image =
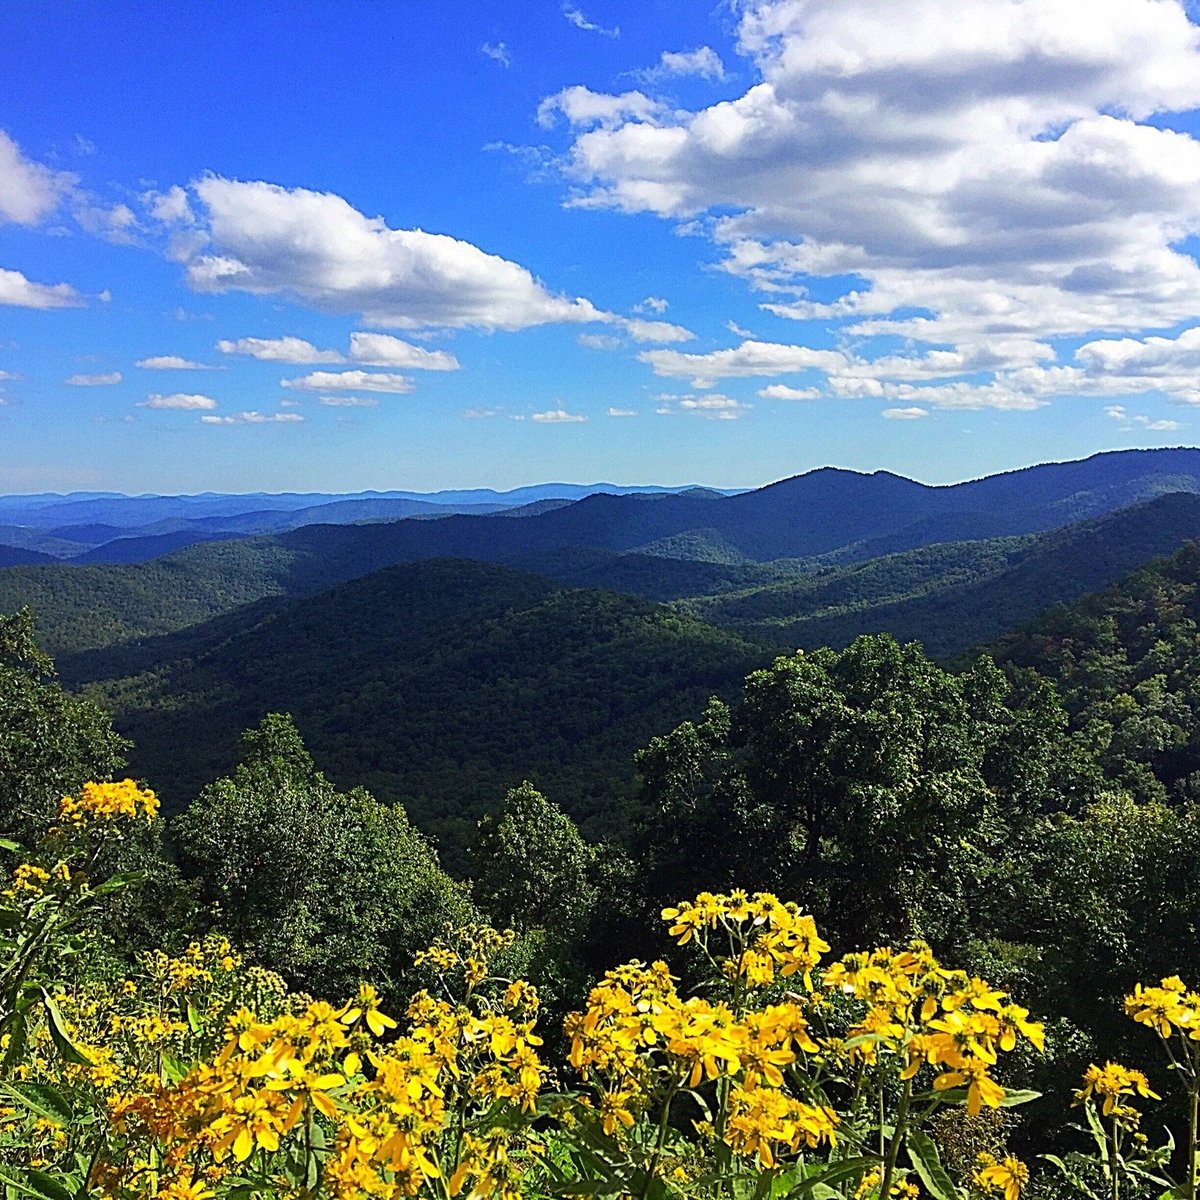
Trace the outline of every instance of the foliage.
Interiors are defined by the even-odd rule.
[[[289,717],[272,713],[244,737],[243,760],[232,776],[209,785],[174,826],[185,874],[197,881],[201,901],[210,907],[210,921],[231,933],[260,962],[282,973],[292,984],[335,995],[369,976],[391,991],[413,957],[447,922],[467,919],[471,908],[459,888],[441,871],[435,853],[409,823],[402,810],[385,806],[360,789],[341,795],[316,769]]]
[[[661,901],[677,886],[701,887],[705,880],[747,880],[751,885],[800,896],[840,940],[923,935],[952,944],[970,927],[988,865],[1020,825],[1043,811],[1077,803],[1092,793],[1098,778],[1086,755],[1068,737],[1052,694],[1027,682],[1014,688],[986,659],[960,677],[932,665],[915,646],[901,648],[890,637],[861,637],[843,652],[798,653],[750,675],[738,706],[713,701],[700,722],[686,722],[639,755],[645,818],[637,861],[651,896]]]
[[[109,778],[123,763],[128,744],[113,732],[111,718],[96,705],[70,695],[56,681],[53,664],[35,643],[33,614],[27,608],[10,615],[0,614],[0,834],[21,838],[36,836],[53,816],[61,796],[78,788],[86,779]]]

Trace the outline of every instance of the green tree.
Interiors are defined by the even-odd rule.
[[[524,933],[533,928],[558,930],[570,935],[585,924],[599,894],[593,877],[597,858],[594,848],[585,842],[574,822],[527,781],[507,793],[500,809],[480,820],[474,854],[476,899],[496,924]]]
[[[53,662],[37,645],[32,610],[25,608],[13,614],[0,614],[0,833],[26,841],[36,836],[53,819],[61,796],[76,791],[85,780],[108,780],[123,767],[128,743],[113,731],[110,717],[95,704],[71,695],[58,683]]]
[[[260,961],[298,985],[331,996],[347,993],[364,978],[393,991],[416,951],[433,942],[447,923],[469,919],[472,907],[459,887],[441,869],[434,850],[409,822],[402,809],[381,804],[362,788],[341,794],[318,772],[289,715],[273,713],[244,735],[242,760],[231,776],[208,785],[174,825],[175,840],[186,873],[198,881],[202,900],[210,906],[213,921]]]
[[[732,708],[714,700],[703,717],[653,741],[639,758],[646,816],[639,851],[653,902],[729,884],[761,889],[804,900],[833,934],[845,942],[922,935],[947,948],[962,942],[987,864],[1021,823],[1037,812],[1086,799],[1099,776],[1085,754],[1071,739],[1052,691],[1025,683],[1016,691],[988,659],[959,677],[940,669],[914,645],[902,647],[888,636],[862,636],[844,651],[799,652],[747,677],[743,700]]]

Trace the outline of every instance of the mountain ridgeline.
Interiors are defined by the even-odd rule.
[[[701,710],[711,694],[735,701],[747,672],[796,647],[845,646],[861,633],[889,633],[948,660],[1001,637],[1046,609],[1102,589],[1200,536],[1200,450],[1122,452],[935,489],[890,474],[822,470],[734,496],[698,489],[669,493],[510,496],[453,494],[442,507],[472,504],[476,510],[352,524],[308,524],[265,536],[243,536],[265,511],[278,521],[379,512],[387,504],[436,504],[413,496],[242,498],[166,498],[96,498],[70,502],[91,525],[54,526],[64,504],[40,497],[43,527],[20,527],[29,556],[39,528],[105,549],[196,535],[195,527],[111,538],[138,529],[138,504],[159,522],[211,522],[204,541],[143,562],[43,562],[0,569],[0,613],[29,605],[66,683],[91,689],[134,743],[130,762],[177,810],[235,761],[239,734],[271,711],[287,711],[337,787],[366,786],[384,801],[400,801],[460,872],[478,819],[506,789],[530,778],[595,837],[626,834],[635,825],[633,752]],[[1148,699],[1154,672],[1126,671],[1157,724],[1164,772],[1170,748],[1190,743],[1191,726]],[[1194,768],[1179,766],[1170,786],[1182,787]],[[1135,722],[1112,742],[1134,738]],[[1012,663],[1024,659],[1001,640]]]

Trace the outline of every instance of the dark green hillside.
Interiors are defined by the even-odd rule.
[[[999,662],[1016,667],[1032,667],[1056,681],[1075,725],[1094,743],[1111,775],[1140,795],[1195,801],[1200,799],[1200,542],[1192,542],[1170,557],[1144,566],[1104,591],[1052,609],[1021,628],[1001,637],[989,648]]]
[[[633,787],[632,754],[648,740],[703,707],[710,694],[733,695],[747,671],[771,658],[766,648],[648,602],[594,590],[569,590],[533,575],[478,563],[441,561],[391,568],[305,599],[260,605],[249,623],[229,616],[214,622],[207,641],[200,629],[160,640],[156,665],[135,676],[105,680],[98,692],[115,710],[117,727],[136,741],[131,767],[157,781],[166,802],[177,807],[233,763],[239,733],[271,710],[290,710],[306,742],[339,786],[364,785],[382,799],[401,801],[419,826],[439,836],[453,864],[480,815],[514,785],[529,777],[594,835],[620,827],[622,805]],[[120,670],[114,653],[107,667]]]
[[[890,633],[901,641],[920,641],[931,656],[944,658],[1006,631],[1050,605],[1075,598],[1114,581],[1154,556],[1172,552],[1189,538],[1200,536],[1200,496],[1179,492],[1087,522],[1036,536],[944,545],[873,560],[862,565],[827,570],[743,592],[679,602],[684,609],[704,619],[755,636],[768,636],[788,646],[847,646],[859,633]]]
[[[37,615],[40,642],[56,657],[179,630],[253,601],[282,593],[295,553],[273,539],[248,539],[228,542],[207,542],[153,561],[130,565],[69,566],[65,565],[22,567],[0,572],[0,611],[14,611],[27,604]]]

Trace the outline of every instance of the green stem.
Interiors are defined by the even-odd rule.
[[[653,1183],[665,1144],[666,1134],[669,1124],[670,1111],[673,1100],[683,1083],[682,1079],[673,1081],[670,1089],[665,1097],[657,1132],[655,1147],[650,1163],[647,1169],[646,1180],[641,1195],[641,1200],[645,1200]]]
[[[895,1175],[896,1163],[900,1147],[907,1129],[908,1118],[912,1095],[912,1079],[906,1079],[904,1085],[892,1138],[888,1147],[880,1193],[881,1200],[886,1200],[890,1197],[892,1183]]]
[[[1189,1124],[1187,1192],[1188,1200],[1196,1200],[1197,1190],[1197,1128],[1200,1115],[1200,1080],[1193,1069],[1189,1092]],[[1195,1056],[1193,1056],[1193,1066],[1195,1066]]]

